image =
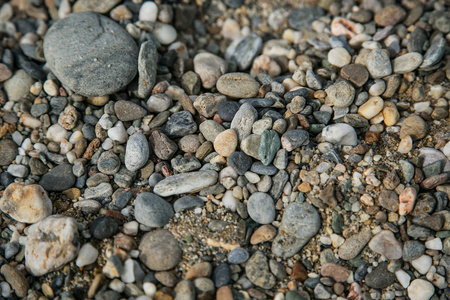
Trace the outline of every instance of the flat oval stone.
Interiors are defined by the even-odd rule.
[[[90,12],[71,14],[67,17],[53,24],[47,32],[44,39],[44,55],[51,70],[64,85],[79,94],[86,96],[101,96],[111,94],[122,89],[130,83],[137,73],[138,48],[132,37],[118,24],[109,18]]]
[[[436,64],[441,60],[443,56],[445,51],[446,39],[442,37],[443,38],[437,38],[432,42],[431,46],[427,51],[424,56],[423,62],[420,68],[424,69],[432,67]]]
[[[412,52],[403,55],[394,59],[393,62],[393,69],[394,73],[401,74],[409,73],[409,72],[413,71],[419,67],[422,64],[423,58],[421,54],[416,52]]]
[[[273,199],[268,194],[260,192],[255,192],[257,193],[252,194],[248,200],[247,209],[250,216],[254,221],[260,224],[269,224],[275,220],[276,213]]]
[[[195,192],[212,185],[216,183],[218,176],[217,172],[213,171],[200,171],[196,172],[184,173],[174,175],[167,178],[157,183],[155,187],[153,192],[158,195],[164,197],[179,194]]]
[[[277,132],[273,130],[265,130],[261,135],[261,143],[258,152],[260,159],[261,157],[261,162],[265,165],[269,165],[273,160],[277,152],[280,148],[281,144],[280,139]]]
[[[156,195],[148,192],[140,193],[136,198],[135,203],[135,217],[138,222],[145,225],[149,227],[161,227],[167,224],[171,218],[174,214],[172,207],[168,202]]]
[[[391,62],[387,53],[380,49],[375,49],[370,52],[370,53],[367,58],[367,68],[371,76],[376,79],[377,78],[381,78],[390,75],[392,72],[392,67]]]
[[[237,98],[250,98],[255,97],[258,93],[260,85],[253,77],[248,74],[236,72],[237,73],[229,73],[221,76],[218,80],[216,86],[219,92],[230,97]]]

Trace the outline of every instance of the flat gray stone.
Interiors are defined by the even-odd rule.
[[[313,236],[317,234],[320,228],[321,224],[320,216],[316,209],[312,205],[307,202],[301,203],[295,202],[288,205],[283,214],[282,222],[277,235],[272,244],[272,253],[284,259],[291,257],[303,248]]]
[[[139,132],[132,135],[129,139],[127,143],[125,155],[125,165],[128,170],[132,171],[136,171],[143,167],[147,163],[149,155],[149,145],[146,138],[142,133]]]
[[[265,193],[260,192],[256,192],[251,195],[248,201],[247,207],[248,213],[252,219],[256,222],[260,224],[268,224],[272,223],[275,219],[276,215],[274,201],[270,195]]]
[[[174,214],[172,207],[168,202],[156,195],[148,192],[140,193],[136,198],[135,203],[135,217],[138,222],[146,226],[154,228],[155,227],[161,227],[167,224]]]
[[[44,38],[44,53],[48,66],[60,81],[67,87],[77,93],[86,96],[102,96],[111,94],[120,90],[127,86],[135,76],[137,72],[138,48],[132,37],[118,24],[105,16],[90,12],[72,13],[67,17],[54,23],[47,32]]]
[[[373,49],[369,54],[367,58],[367,68],[372,78],[381,78],[392,74],[392,67],[391,62],[388,56],[383,50],[379,49]]]

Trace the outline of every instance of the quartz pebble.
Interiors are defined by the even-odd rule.
[[[357,146],[357,135],[355,129],[351,126],[347,124],[343,123],[338,123],[340,124],[335,124],[326,126],[322,131],[322,137],[323,141],[338,145]]]
[[[351,62],[351,57],[347,50],[344,48],[342,48],[338,47],[340,48],[335,48],[329,51],[328,54],[328,62],[334,66],[341,68],[347,65]]]
[[[411,282],[411,283],[407,289],[408,295],[408,297],[412,300],[426,300],[430,299],[433,295],[435,291],[433,284],[423,279],[416,279]]]
[[[171,176],[157,183],[154,189],[154,193],[162,197],[165,197],[178,194],[194,192],[210,186],[216,183],[218,176],[217,172],[213,171],[199,171],[197,172],[184,173]]]
[[[52,203],[48,197],[46,191],[40,186],[36,184],[29,185],[25,185],[18,183],[11,183],[4,192],[0,201],[0,208],[3,212],[8,214],[17,221],[27,223],[35,223],[42,220],[51,215],[52,211]]]
[[[62,267],[77,257],[80,247],[78,239],[78,226],[76,220],[72,218],[59,215],[53,215],[29,227],[28,232],[28,238],[25,247],[25,264],[28,272],[35,276],[41,276],[58,269]],[[48,239],[49,236],[55,237],[52,239]]]
[[[99,253],[97,249],[93,247],[91,243],[86,243],[81,247],[76,260],[76,265],[81,268],[82,267],[89,265],[95,262],[97,259]]]

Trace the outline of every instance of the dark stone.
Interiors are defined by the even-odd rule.
[[[388,271],[387,266],[388,266],[388,262],[382,262],[375,268],[374,268],[372,272],[366,275],[365,280],[366,283],[369,287],[377,289],[382,289],[387,287],[394,283],[396,280],[396,278],[394,274]]]
[[[119,225],[117,220],[109,217],[103,216],[97,218],[91,222],[90,227],[90,232],[94,238],[100,239],[100,240],[108,238],[116,234],[119,230]]]
[[[231,278],[231,269],[229,265],[225,263],[221,263],[221,264],[217,266],[214,270],[212,275],[212,279],[214,282],[216,288],[227,285],[230,282]]]
[[[39,183],[46,191],[51,192],[60,192],[70,188],[75,184],[76,178],[72,172],[72,166],[69,164],[61,164],[52,169],[42,177]]]
[[[192,114],[188,111],[181,111],[170,116],[169,120],[164,125],[161,129],[162,133],[163,133],[172,138],[177,137],[182,137],[186,135],[192,134],[196,132],[198,127],[193,119]]]
[[[231,122],[236,114],[240,107],[240,103],[233,101],[227,101],[222,103],[221,103],[218,108],[218,113],[220,118],[224,121]]]
[[[252,165],[252,161],[251,157],[247,155],[244,152],[236,151],[229,156],[228,161],[229,165],[240,175],[244,175],[246,171],[248,171]]]

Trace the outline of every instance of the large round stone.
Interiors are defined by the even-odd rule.
[[[181,261],[182,251],[177,241],[169,230],[159,229],[144,235],[140,243],[139,248],[140,253],[139,258],[149,269],[156,271],[162,271],[172,269]]]
[[[132,37],[118,24],[112,20],[99,14],[88,12],[71,14],[67,17],[53,24],[47,32],[44,39],[44,55],[50,68],[63,85],[77,93],[86,96],[102,96],[114,93],[124,88],[135,76],[137,72],[138,48]]]

